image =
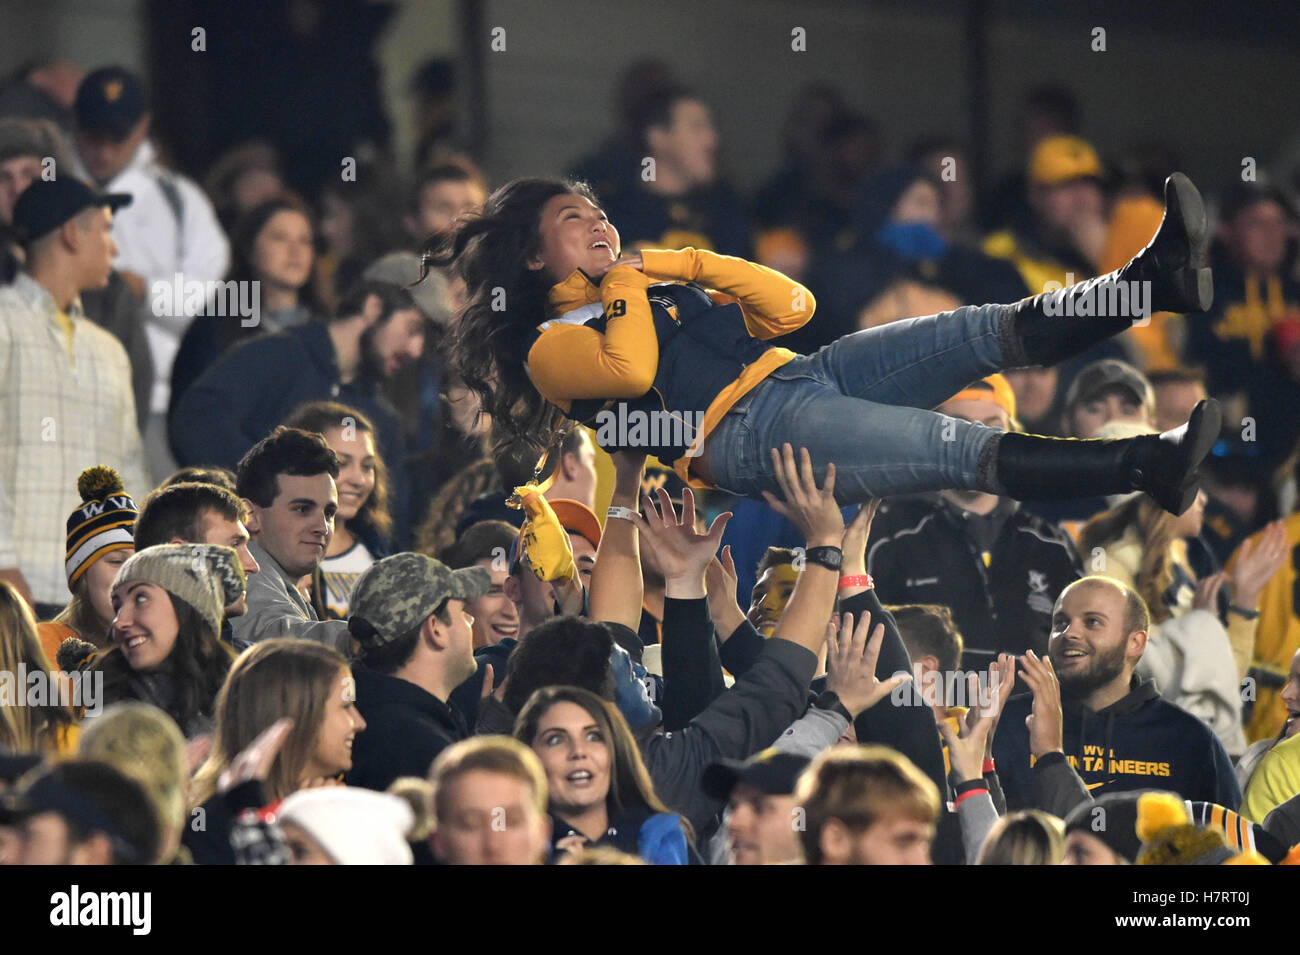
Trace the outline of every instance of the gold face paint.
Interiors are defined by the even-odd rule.
[[[752,593],[751,604],[747,617],[764,638],[770,638],[786,608],[798,577],[798,573],[791,564],[782,564],[767,568],[758,580]]]

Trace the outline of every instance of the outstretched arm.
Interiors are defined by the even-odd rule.
[[[705,534],[696,532],[694,495],[688,488],[682,491],[683,514],[677,515],[666,489],[658,489],[659,507],[647,494],[644,515],[635,518],[645,545],[652,549],[665,576],[665,606],[662,643],[664,698],[662,705],[664,725],[669,731],[680,729],[709,705],[724,688],[712,625],[709,619],[705,594],[705,572],[716,551],[730,514],[718,515]]]
[[[591,576],[588,615],[592,620],[622,624],[635,632],[639,628],[642,610],[643,588],[637,525],[630,519],[609,516],[606,521],[597,551],[596,562]],[[646,455],[641,451],[620,451],[611,455],[615,472],[611,507],[622,507],[634,512],[638,511],[641,480]]]
[[[834,498],[835,465],[828,463],[824,487],[816,487],[810,455],[806,448],[801,448],[798,466],[791,445],[785,444],[781,452],[771,449],[776,479],[782,492],[783,501],[764,490],[763,495],[769,506],[790,520],[804,535],[808,548],[827,547],[840,548],[845,527],[840,509]],[[833,612],[839,575],[837,571],[809,562],[800,574],[785,612],[776,627],[772,638],[792,641],[818,655],[826,639],[826,624]]]
[[[738,300],[751,335],[764,340],[792,332],[805,324],[813,315],[816,303],[809,289],[779,272],[743,259],[688,247],[680,250],[643,250],[641,254],[646,274],[653,278],[698,282]]]

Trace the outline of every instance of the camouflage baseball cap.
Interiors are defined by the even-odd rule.
[[[365,645],[382,646],[409,632],[424,621],[440,604],[449,599],[470,599],[488,593],[492,579],[486,569],[476,566],[453,571],[437,560],[422,554],[407,552],[379,560],[363,573],[356,583],[350,602],[349,631]]]

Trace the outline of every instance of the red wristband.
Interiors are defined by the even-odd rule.
[[[870,574],[863,574],[861,575],[846,575],[839,578],[838,589],[840,590],[849,588],[862,587],[869,589],[874,589],[874,582]]]
[[[984,760],[982,772],[985,774],[994,773],[996,770],[995,761],[992,757]]]
[[[956,797],[953,803],[954,809],[960,805],[965,800],[973,796],[980,794],[989,795],[988,788],[976,788],[967,791]]]

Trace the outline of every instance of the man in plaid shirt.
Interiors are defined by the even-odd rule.
[[[140,435],[137,427],[129,359],[117,339],[82,316],[78,297],[82,291],[106,285],[117,249],[110,234],[113,210],[130,202],[130,195],[99,195],[73,177],[34,181],[18,198],[12,219],[26,246],[27,270],[0,292],[0,578],[14,584],[34,605],[41,620],[50,618],[68,599],[64,555],[66,515],[79,505],[76,484],[81,469],[97,464],[112,466],[122,475],[127,492],[138,497],[148,491]]]

